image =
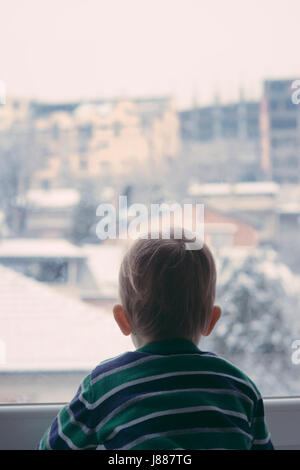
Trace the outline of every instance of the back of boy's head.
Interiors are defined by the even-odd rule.
[[[120,299],[126,314],[130,321],[133,333],[154,340],[181,337],[191,339],[205,330],[208,324],[215,299],[216,277],[216,271],[214,259],[207,245],[203,244],[202,249],[192,250],[186,248],[187,238],[174,238],[172,233],[168,239],[138,239],[126,254],[121,265],[119,278],[120,290]]]

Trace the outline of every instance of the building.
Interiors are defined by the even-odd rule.
[[[202,107],[198,107],[180,112],[181,135],[183,140],[188,140],[204,142],[226,139],[248,140],[259,139],[260,130],[259,127],[259,113],[260,107],[258,102],[249,102],[242,99],[238,102],[229,104],[221,104],[217,101],[214,105]]]
[[[264,86],[263,98],[261,104],[260,124],[261,128],[261,147],[262,151],[261,158],[262,166],[266,177],[280,183],[298,183],[300,180],[300,105],[294,104],[292,98],[294,90],[292,86],[294,79],[287,80],[265,80]]]
[[[225,105],[217,102],[211,106],[193,108],[179,113],[182,143],[181,154],[191,167],[190,171],[197,174],[199,180],[209,182],[222,180],[231,182],[243,180],[252,180],[260,177],[260,144],[259,113],[260,106],[258,102],[246,102],[242,98],[239,102]]]
[[[10,130],[13,131],[28,118],[30,111],[30,100],[26,99],[6,97],[5,104],[0,102],[0,133]]]
[[[63,189],[53,189],[45,190],[43,189],[29,190],[26,196],[26,202],[24,232],[27,237],[52,238],[70,238],[72,233],[74,222],[74,212],[80,201],[80,195],[77,190],[69,188]]]
[[[299,249],[300,229],[300,186],[288,184],[286,185],[281,185],[277,209],[278,215],[278,229],[275,238],[278,251],[282,258],[283,262],[287,264],[293,271],[299,274],[300,272],[300,253]]]
[[[73,295],[78,296],[78,281],[81,272],[85,266],[85,257],[80,248],[63,239],[28,239],[18,238],[16,239],[2,239],[0,242],[0,264],[43,283],[49,284]]]
[[[42,166],[36,174],[35,183],[38,187],[63,185],[71,181],[112,178],[116,181],[121,181],[131,175],[142,175],[146,177],[155,170],[162,171],[171,159],[177,155],[179,143],[179,124],[174,101],[171,97],[155,97],[151,98],[98,100],[68,104],[31,103],[31,117],[44,161]]]
[[[217,254],[219,249],[236,249],[234,248],[252,249],[256,248],[258,244],[258,232],[254,227],[236,217],[229,216],[221,213],[208,207],[205,207],[204,214],[204,225],[205,241]]]
[[[269,181],[270,182],[243,182],[231,184],[227,183],[218,183],[206,184],[192,183],[189,188],[188,192],[192,201],[203,204],[228,216],[235,217],[256,228],[258,235],[259,243],[274,243],[274,238],[278,228],[277,202],[280,188],[277,183]]]
[[[95,308],[58,292],[52,288],[5,267],[0,266],[0,290],[1,300],[0,321],[1,325],[0,338],[0,378],[1,382],[0,399],[1,403],[32,403],[67,402],[74,396],[82,379],[101,361],[133,349],[130,338],[122,335],[114,321],[112,313],[104,308]]]
[[[64,239],[50,238],[29,239],[19,238],[17,239],[4,239],[0,241],[0,265],[6,267],[51,287],[69,298],[81,300],[94,305],[111,309],[118,296],[118,275],[121,262],[126,247],[122,244],[96,244],[77,246]]]
[[[203,208],[196,205],[202,203],[200,200],[188,207],[174,203],[169,205],[165,204],[161,207],[158,213],[151,217],[151,211],[148,211],[148,216],[144,218],[143,222],[134,227],[137,233],[130,232],[130,226],[128,232],[131,238],[122,233],[122,238],[116,243],[125,248],[129,247],[133,240],[142,234],[146,234],[150,232],[155,233],[159,231],[168,233],[172,227],[183,228],[196,234],[202,240],[217,254],[221,248],[250,250],[256,248],[258,244],[258,236],[257,229],[237,216],[226,214],[209,205],[205,204]],[[106,243],[102,248],[106,248]],[[182,233],[181,229],[179,237]]]

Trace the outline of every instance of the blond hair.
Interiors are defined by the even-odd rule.
[[[193,338],[207,328],[214,302],[216,285],[216,269],[214,260],[211,252],[205,243],[200,250],[188,250],[186,245],[187,239],[183,237],[176,239],[171,235],[169,239],[138,239],[126,254],[122,262],[119,275],[119,287],[120,299],[131,324],[133,333],[155,340],[177,337]]]

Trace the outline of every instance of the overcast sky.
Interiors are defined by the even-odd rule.
[[[180,108],[189,104],[195,94],[200,104],[209,103],[218,92],[223,102],[236,99],[241,86],[245,89],[246,97],[254,99],[259,96],[262,80],[267,77],[300,77],[300,0],[0,0],[0,79],[6,81],[7,94],[50,100],[66,100],[91,97],[104,97],[116,95],[137,95],[170,93],[175,94]]]

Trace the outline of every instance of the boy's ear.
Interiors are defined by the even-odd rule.
[[[213,330],[216,324],[220,318],[221,314],[221,309],[220,307],[215,305],[212,310],[212,311],[209,324],[207,330],[201,334],[204,336],[209,336],[210,334]]]
[[[131,334],[132,330],[131,326],[127,318],[124,310],[121,304],[115,304],[113,308],[113,312],[115,320],[123,334],[127,336]]]

